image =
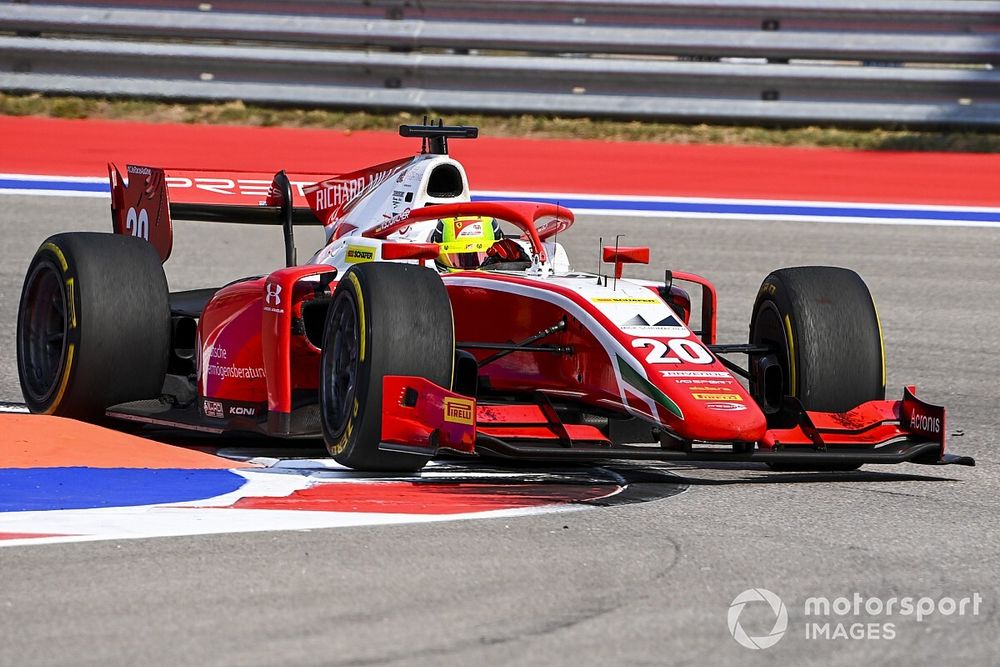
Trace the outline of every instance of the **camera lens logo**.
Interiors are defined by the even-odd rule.
[[[735,640],[741,645],[750,649],[766,649],[776,644],[783,636],[787,628],[788,620],[786,607],[780,598],[771,591],[761,588],[755,588],[742,591],[732,602],[729,608],[727,618],[729,631]],[[739,619],[746,605],[754,602],[764,602],[770,607],[775,616],[775,621],[769,633],[762,636],[749,636],[741,625]]]

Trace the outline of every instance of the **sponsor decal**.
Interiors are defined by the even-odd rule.
[[[206,372],[206,376],[210,377],[242,379],[262,379],[266,377],[263,367],[246,367],[210,364],[209,365]]]
[[[619,324],[622,331],[628,334],[638,336],[686,337],[688,333],[687,327],[671,313],[661,319],[654,317],[652,322],[648,320],[640,313]]]
[[[439,244],[440,251],[444,253],[483,252],[488,251],[494,242],[489,240],[473,238],[464,240],[460,239]]]
[[[127,173],[131,175],[132,174],[147,176],[151,176],[151,169],[148,167],[144,167],[131,165],[127,165]]]
[[[736,401],[740,402],[744,400],[740,395],[728,393],[727,394],[715,393],[693,393],[694,400],[705,401]]]
[[[730,374],[724,371],[708,371],[686,370],[660,370],[661,377],[670,378],[733,378]]]
[[[262,411],[258,406],[250,404],[225,402],[225,413],[228,418],[237,417],[247,417],[252,418],[257,416]]]
[[[734,381],[732,379],[722,380],[708,379],[702,378],[700,379],[677,379],[673,381],[677,384],[681,384],[722,385],[732,385]],[[700,387],[691,387],[692,390],[703,390],[720,391],[720,388]]]
[[[374,261],[375,257],[375,248],[370,247],[350,245],[347,249],[346,256],[346,261],[351,264],[353,264]]]
[[[390,228],[410,215],[411,209],[412,208],[408,207],[396,214],[386,213],[382,213],[384,220],[370,231],[377,236]]]
[[[388,226],[391,226],[409,216],[411,209],[408,207],[395,214],[388,212],[383,213],[383,223],[379,224],[379,228],[384,229]]]
[[[407,164],[412,163],[410,157],[405,159],[381,165],[368,171],[354,173],[332,178],[322,182],[307,186],[304,191],[312,209],[322,214],[324,225],[328,226],[342,216],[350,212],[365,196],[373,191],[393,176]]]
[[[387,179],[391,174],[393,170],[387,170],[364,176],[341,180],[329,180],[323,183],[323,187],[316,190],[316,200],[315,209],[322,210],[339,206],[353,199],[366,189],[375,187]]]
[[[220,347],[212,347],[209,353],[211,359],[218,359],[223,360],[227,359],[227,349]]]
[[[238,417],[245,417],[254,418],[261,414],[264,410],[263,406],[250,403],[235,402],[209,399],[203,399],[202,407],[204,416],[218,419]]]
[[[284,194],[281,188],[278,187],[276,183],[273,182],[268,188],[264,205],[267,206],[280,206],[282,202]]]
[[[265,286],[265,304],[263,308],[264,311],[275,313],[283,313],[285,309],[281,306],[282,300],[281,294],[282,290],[282,285],[275,283],[268,282]]]
[[[470,425],[474,425],[474,413],[475,405],[473,400],[450,397],[444,399],[444,419],[446,422]]]
[[[662,301],[654,297],[591,297],[590,302],[597,304],[651,304],[662,305]]]
[[[659,327],[672,328],[685,328],[683,324],[673,315],[671,314],[654,322],[650,322],[640,313],[626,321],[621,323],[622,326],[649,328]]]
[[[772,283],[763,283],[760,288],[758,294],[764,294],[770,296],[776,295],[777,290],[777,286]]]
[[[457,220],[454,222],[455,238],[466,237],[479,237],[483,235],[483,229],[482,222],[478,219],[474,220]]]
[[[178,176],[168,176],[165,180],[169,189],[196,189],[228,196],[247,196],[270,197],[272,181],[257,179],[238,179],[201,177],[193,178]],[[291,182],[292,186],[301,196],[309,182]],[[276,192],[274,196],[278,196]]]
[[[705,407],[710,410],[719,411],[743,411],[747,409],[746,405],[735,403],[708,403]]]
[[[944,447],[946,423],[945,419],[946,415],[945,410],[941,407],[925,403],[916,397],[912,387],[907,387],[904,392],[904,398],[902,404],[900,418],[900,424],[903,428],[907,428],[911,433],[922,436],[939,443]]]
[[[266,286],[266,290],[265,302],[269,305],[281,305],[281,299],[280,295],[282,288],[281,284],[269,283]]]
[[[911,430],[936,435],[941,433],[941,421],[940,417],[926,415],[915,412],[911,416],[909,426]]]
[[[223,406],[221,402],[207,399],[204,399],[202,404],[203,414],[207,417],[216,418],[220,419],[224,418],[223,410]]]

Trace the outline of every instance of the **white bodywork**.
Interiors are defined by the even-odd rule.
[[[413,210],[437,204],[451,204],[471,201],[467,175],[463,165],[449,156],[422,154],[400,165],[347,180],[333,179],[312,187],[324,190],[321,201],[343,205],[343,210],[324,222],[328,243],[308,261],[313,264],[326,264],[336,267],[341,274],[355,264],[370,261],[384,261],[380,250],[385,243],[428,243],[437,225],[437,220],[422,221],[404,227],[391,234],[385,240],[363,237],[364,232],[402,220]],[[534,260],[527,273],[540,276],[568,273],[571,269],[567,254],[559,243],[544,242],[547,260],[543,262],[532,255],[530,242],[514,238]],[[433,195],[429,187],[436,169],[456,170],[461,180],[461,189],[450,196]],[[388,260],[422,264],[445,271],[432,260]]]

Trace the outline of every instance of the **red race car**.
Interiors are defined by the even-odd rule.
[[[401,126],[400,135],[422,139],[420,154],[309,184],[274,175],[179,172],[129,165],[126,179],[110,164],[114,234],[62,233],[45,240],[30,264],[21,294],[17,330],[17,359],[22,392],[31,411],[97,421],[110,418],[214,433],[251,432],[281,438],[322,436],[332,456],[343,465],[366,470],[415,470],[439,454],[555,461],[612,459],[763,462],[788,469],[851,469],[867,463],[975,464],[972,459],[945,452],[945,409],[921,401],[909,386],[900,400],[886,400],[883,344],[877,312],[865,283],[853,271],[825,266],[778,269],[765,278],[754,305],[748,343],[721,344],[716,341],[716,289],[700,275],[667,270],[663,282],[622,278],[624,264],[649,262],[648,247],[603,247],[607,273],[573,271],[556,235],[573,225],[573,213],[557,204],[471,200],[465,169],[448,154],[448,139],[477,137],[477,128],[438,125]],[[280,224],[284,230],[287,266],[264,276],[239,279],[219,288],[169,293],[161,263],[170,255],[173,219]],[[296,265],[293,225],[323,223],[328,243],[302,265]],[[695,317],[684,284],[700,290]],[[746,369],[730,360],[731,354],[747,357]]]

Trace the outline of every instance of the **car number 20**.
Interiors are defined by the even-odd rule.
[[[636,348],[650,348],[645,361],[650,364],[673,364],[686,363],[703,365],[711,363],[713,359],[712,355],[700,344],[694,341],[686,339],[671,339],[665,342],[660,340],[645,338],[637,338],[632,340],[632,346]]]
[[[144,208],[137,211],[135,207],[130,207],[127,212],[125,228],[130,231],[133,236],[149,240],[149,226],[148,213]]]

